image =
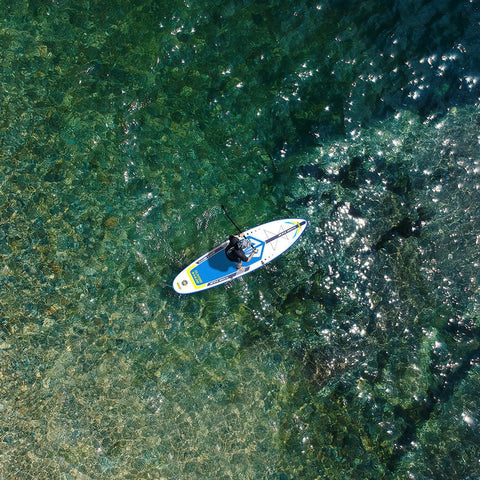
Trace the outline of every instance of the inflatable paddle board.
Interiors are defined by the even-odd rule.
[[[245,254],[248,258],[254,249],[257,249],[249,262],[243,262],[242,269],[237,269],[237,262],[230,261],[226,256],[225,249],[229,242],[227,240],[193,262],[177,275],[173,282],[173,287],[177,293],[188,294],[208,289],[225,283],[258,269],[283,253],[297,241],[308,225],[307,221],[303,219],[283,219],[269,222],[246,231],[242,234],[249,240],[250,246],[244,249]]]

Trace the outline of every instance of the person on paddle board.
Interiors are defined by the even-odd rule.
[[[245,268],[241,266],[243,262],[248,262],[256,252],[256,249],[253,249],[252,253],[247,257],[243,249],[249,246],[249,241],[244,239],[243,235],[235,236],[230,234],[229,239],[229,243],[226,248],[225,251],[227,258],[233,262],[238,262],[237,269]]]

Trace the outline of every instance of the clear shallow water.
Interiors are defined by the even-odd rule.
[[[311,479],[380,478],[480,478],[478,425],[479,349],[478,250],[479,246],[478,27],[477,2],[396,2],[388,11],[377,2],[261,2],[144,3],[64,2],[17,2],[2,11],[0,38],[2,64],[0,154],[1,289],[0,294],[0,475],[4,478],[244,478]],[[274,264],[241,281],[194,296],[177,297],[170,283],[181,268],[232,230],[220,204],[244,227],[287,215],[306,217],[312,222],[302,242]]]

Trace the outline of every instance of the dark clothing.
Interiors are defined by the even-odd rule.
[[[247,262],[248,260],[240,245],[240,239],[232,235],[229,238],[229,243],[225,249],[226,255],[228,259],[234,262]]]

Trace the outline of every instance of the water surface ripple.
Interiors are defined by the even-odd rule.
[[[5,479],[381,479],[480,479],[480,379],[479,266],[480,225],[479,0],[392,1],[388,7],[376,0],[350,1],[124,1],[22,0],[5,5],[0,16],[0,109],[0,478]],[[232,232],[232,228],[220,205],[244,228],[287,216],[307,218],[311,225],[297,246],[270,265],[238,281],[195,295],[180,297],[171,288],[171,280],[188,263]]]

